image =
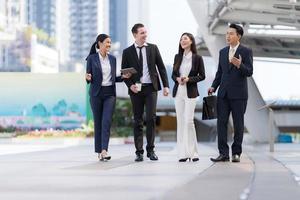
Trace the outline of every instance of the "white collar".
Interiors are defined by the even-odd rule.
[[[185,56],[183,52],[183,57],[187,59],[190,59],[192,56],[192,52],[191,51],[187,54]]]
[[[98,54],[101,60],[104,60],[108,59],[108,52],[105,57],[102,56],[99,50]]]
[[[230,44],[230,49],[234,49],[236,51],[239,45],[240,45],[239,41],[238,43],[235,47],[231,47],[231,46]]]
[[[140,46],[138,44],[134,43],[135,48],[138,48]],[[149,45],[145,42],[142,46],[147,46]]]

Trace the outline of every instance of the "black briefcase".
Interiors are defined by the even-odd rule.
[[[202,116],[202,120],[206,120],[215,119],[217,118],[217,96],[213,95],[210,95],[206,97],[203,97],[203,107]]]

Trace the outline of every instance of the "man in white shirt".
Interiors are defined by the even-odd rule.
[[[134,139],[136,150],[136,157],[135,161],[138,162],[143,161],[143,123],[144,107],[146,111],[146,132],[147,144],[146,148],[147,152],[147,157],[151,160],[158,160],[158,158],[154,151],[155,126],[156,120],[157,91],[161,89],[159,78],[159,74],[163,84],[163,93],[166,97],[169,92],[169,87],[166,69],[158,49],[155,44],[146,43],[147,31],[143,24],[138,24],[133,25],[132,32],[135,39],[135,43],[123,51],[122,60],[122,69],[133,67],[136,69],[137,73],[132,75],[130,79],[125,80],[125,82],[128,87],[133,109],[134,119]],[[140,89],[140,84],[142,85]]]

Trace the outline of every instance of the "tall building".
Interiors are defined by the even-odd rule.
[[[68,67],[70,59],[69,51],[70,47],[70,30],[69,26],[70,22],[69,17],[70,16],[69,12],[69,8],[70,0],[26,0],[26,14],[27,24],[42,31],[47,34],[47,36],[49,39],[50,43],[46,44],[56,48],[58,52],[59,58],[60,67],[60,71],[69,71]]]
[[[126,48],[128,44],[127,40],[128,38],[128,22],[127,18],[128,10],[128,0],[110,0],[109,3],[109,33],[111,37],[112,41],[112,42],[116,44],[114,46],[119,53],[123,51],[122,50]]]
[[[30,71],[30,69],[23,58],[26,57],[26,52],[28,45],[24,41],[22,37],[22,25],[24,24],[25,18],[24,10],[25,4],[25,0],[0,0],[0,71]]]
[[[27,12],[27,23],[32,26],[42,30],[48,34],[50,36],[54,37],[56,34],[56,9],[57,1],[55,0],[26,0],[27,2],[26,10]]]
[[[91,44],[95,41],[96,38],[99,33],[108,33],[108,25],[107,21],[108,17],[108,0],[70,0],[70,57],[72,62],[77,63],[84,63],[85,59],[89,52]],[[84,69],[75,69],[75,71],[81,71]]]
[[[43,14],[39,13],[43,6],[48,7],[52,2],[45,0],[41,1],[27,0],[0,0],[0,71],[5,72],[42,72],[47,73],[52,72],[58,72],[58,54],[54,47],[50,48],[56,44],[54,40],[52,44],[48,36],[32,28],[33,27],[37,27],[38,24],[46,25],[39,28],[46,32],[48,27],[52,31],[48,33],[55,36],[55,26],[53,30],[51,27],[56,22],[50,22],[46,20],[43,22],[39,21],[45,16],[45,20],[48,16],[56,17],[55,13],[51,13],[53,10],[47,14],[45,9]],[[54,6],[50,6],[50,10],[54,8]],[[39,4],[43,2],[49,4]],[[49,23],[51,26],[45,26]],[[28,26],[29,22],[32,26]]]
[[[70,1],[68,0],[55,0],[57,1],[56,12],[56,35],[55,39],[56,43],[56,48],[59,54],[60,68],[59,70],[62,72],[69,71],[70,65]]]
[[[0,0],[0,44],[4,37],[1,29],[9,30],[10,29],[16,31],[16,25],[22,33],[20,28],[28,26],[32,28],[32,33],[37,35],[37,44],[43,44],[57,51],[60,68],[59,71],[84,71],[83,63],[85,63],[85,59],[89,52],[91,44],[95,41],[96,37],[99,33],[105,33],[109,34],[109,27],[108,23],[109,15],[109,0]],[[9,54],[7,45],[5,48],[0,47],[0,57],[5,55],[5,59]],[[15,37],[11,40],[16,40],[16,34],[11,35]],[[9,64],[7,59],[3,63]],[[25,71],[31,71],[27,67]],[[4,41],[7,43],[7,39]]]
[[[22,24],[24,24],[26,20],[25,17],[25,12],[26,0],[0,0],[0,30],[8,32],[13,32],[16,28]]]

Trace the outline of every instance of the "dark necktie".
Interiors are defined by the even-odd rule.
[[[139,48],[139,56],[138,60],[139,64],[139,68],[138,72],[141,78],[143,75],[143,61],[142,48],[145,46],[139,46],[141,47],[136,47]]]

